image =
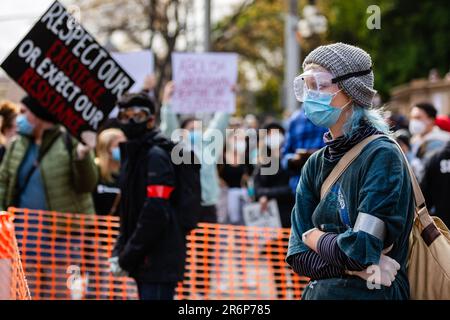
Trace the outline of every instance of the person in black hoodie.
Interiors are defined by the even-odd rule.
[[[170,197],[175,187],[176,175],[167,146],[173,143],[165,137],[155,125],[155,105],[147,95],[140,93],[124,95],[118,102],[120,110],[117,118],[121,128],[127,138],[127,142],[120,144],[121,162],[119,181],[121,192],[121,201],[119,206],[120,220],[120,234],[117,240],[110,263],[111,272],[117,275],[128,275],[136,280],[140,300],[169,300],[173,299],[177,282],[183,279],[186,250],[185,235],[177,219]]]
[[[449,198],[450,182],[450,142],[447,142],[443,148],[429,156],[425,162],[425,167],[424,174],[420,182],[420,185],[426,201],[427,206],[431,213],[441,218],[446,225],[450,227],[450,202]]]

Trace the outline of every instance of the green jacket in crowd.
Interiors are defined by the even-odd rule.
[[[91,151],[84,159],[78,159],[76,150],[77,142],[72,137],[66,138],[61,126],[57,125],[44,132],[39,150],[45,150],[50,147],[41,160],[39,167],[44,185],[46,201],[48,210],[60,212],[81,213],[86,213],[90,214],[95,212],[91,192],[95,189],[98,178],[98,173],[94,161],[94,156]],[[14,206],[18,191],[18,171],[30,144],[30,137],[19,135],[17,139],[11,144],[6,153],[0,168],[0,210],[6,210],[9,206]]]

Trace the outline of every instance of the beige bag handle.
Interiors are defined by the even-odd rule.
[[[372,141],[384,135],[373,135],[366,138],[357,144],[344,154],[344,155],[339,161],[327,177],[323,183],[321,188],[320,199],[324,198],[334,184],[346,170],[350,165],[359,155],[364,147]]]
[[[365,146],[371,142],[381,137],[388,137],[400,150],[403,156],[404,162],[407,166],[411,178],[415,201],[416,208],[415,209],[416,217],[421,221],[422,228],[426,228],[433,220],[429,214],[425,204],[425,200],[424,197],[414,173],[407,160],[406,156],[397,142],[385,135],[380,134],[376,135],[373,135],[366,138],[349,150],[339,161],[323,183],[321,189],[321,200],[326,195],[334,184],[351,164],[359,155]]]

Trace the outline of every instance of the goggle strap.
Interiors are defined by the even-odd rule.
[[[131,108],[132,109],[137,109],[142,110],[150,114],[152,113],[150,112],[148,107],[144,106],[141,106],[137,105],[135,106],[127,107],[123,108],[119,108],[119,111],[123,111],[122,112],[126,110],[127,109]]]
[[[353,77],[357,77],[361,76],[366,75],[372,72],[372,67],[371,67],[367,70],[359,71],[350,73],[340,76],[336,77],[332,79],[332,83],[336,83]]]

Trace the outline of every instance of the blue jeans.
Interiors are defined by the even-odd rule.
[[[175,290],[177,283],[151,283],[137,282],[137,287],[140,300],[173,300],[174,298]]]

